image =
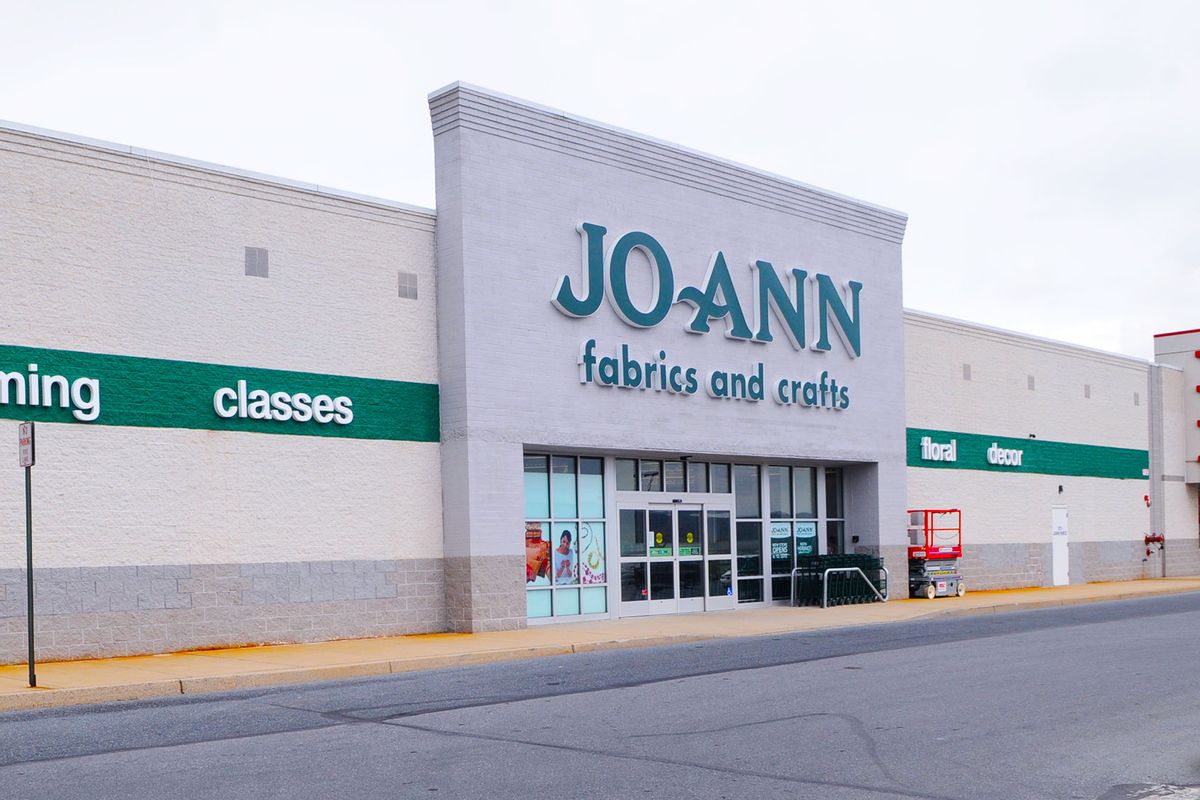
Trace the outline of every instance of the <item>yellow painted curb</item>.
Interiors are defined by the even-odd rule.
[[[568,655],[572,653],[572,644],[556,644],[552,645],[492,650],[440,656],[426,656],[394,660],[390,662],[392,672],[396,673],[500,662],[559,655]]]
[[[643,648],[712,640],[727,637],[719,634],[681,634],[679,635],[666,635],[632,639],[619,639],[577,643],[572,646],[575,653],[584,653],[628,649]]]
[[[256,648],[246,648],[240,658],[236,649],[220,656],[211,651],[185,655],[203,655],[246,670],[229,674],[181,677],[103,686],[0,690],[0,712],[39,709],[84,704],[153,699],[175,695],[216,692],[363,677],[554,656],[671,645],[745,636],[763,636],[884,624],[894,622],[983,615],[1180,594],[1200,591],[1196,580],[1186,583],[1097,596],[1045,597],[1022,599],[1019,593],[1008,594],[1014,601],[955,607],[970,600],[895,600],[895,614],[834,618],[804,615],[802,619],[786,615],[786,622],[772,616],[749,625],[714,625],[702,632],[672,633],[649,631],[644,635],[613,636],[613,632],[576,630],[577,641],[475,649],[469,652],[432,654],[402,658],[378,658],[379,652],[373,660],[352,661],[353,655],[341,653],[346,662],[308,666],[271,666],[269,662],[250,657]],[[136,656],[127,670],[147,674]],[[874,605],[854,607],[878,610],[885,607]],[[94,662],[78,662],[86,670]],[[983,591],[970,598],[978,600]]]
[[[1191,593],[1199,591],[1195,586],[1183,585],[1149,591],[1131,592],[1099,597],[1080,597],[1026,601],[1011,603],[1003,603],[986,606],[976,606],[960,609],[955,608],[936,610],[912,619],[928,619],[932,617],[948,617],[969,616],[983,614],[996,614],[1017,611],[1022,611],[1096,603],[1148,598]],[[923,602],[937,603],[937,600]]]
[[[51,708],[75,705],[149,699],[181,694],[180,680],[172,680],[109,686],[70,688],[51,688],[31,690],[0,695],[0,712]]]
[[[276,686],[306,682],[385,675],[391,672],[388,661],[371,662],[315,667],[294,668],[218,676],[209,676],[179,679],[181,694],[194,694]]]

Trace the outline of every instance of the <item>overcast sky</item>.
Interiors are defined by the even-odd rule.
[[[0,118],[433,207],[432,139],[425,97],[433,89],[462,80],[708,152],[908,213],[904,257],[905,306],[1148,358],[1153,333],[1200,325],[1200,2],[1062,3],[749,2],[426,2],[178,2],[21,2],[0,0]]]

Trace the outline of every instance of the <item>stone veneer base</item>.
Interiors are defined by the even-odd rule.
[[[48,568],[34,567],[37,659],[58,660],[119,656],[267,643],[300,642],[446,631],[447,627],[444,570],[442,559]],[[0,569],[0,663],[23,663],[26,659],[26,591],[24,569]]]

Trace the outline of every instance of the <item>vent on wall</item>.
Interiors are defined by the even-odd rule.
[[[1133,402],[1134,406],[1140,406],[1140,393],[1134,392],[1133,398]]]
[[[1033,375],[1027,375],[1027,388],[1031,391],[1035,390],[1035,379]]]
[[[1084,384],[1084,399],[1091,399],[1091,388],[1090,384]]]
[[[411,299],[415,300],[418,296],[418,284],[417,275],[413,273],[403,272],[398,272],[398,294],[400,298]]]
[[[971,365],[966,363],[962,364],[962,374],[964,380],[971,380]]]
[[[268,278],[268,249],[257,247],[245,247],[245,276]]]

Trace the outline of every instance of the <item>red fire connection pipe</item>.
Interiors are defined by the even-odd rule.
[[[1165,548],[1165,539],[1162,534],[1152,533],[1144,535],[1144,543],[1146,547],[1146,555],[1148,559],[1154,552],[1152,545],[1157,545],[1161,553]],[[1165,558],[1162,564],[1162,577],[1166,577],[1165,572]]]

